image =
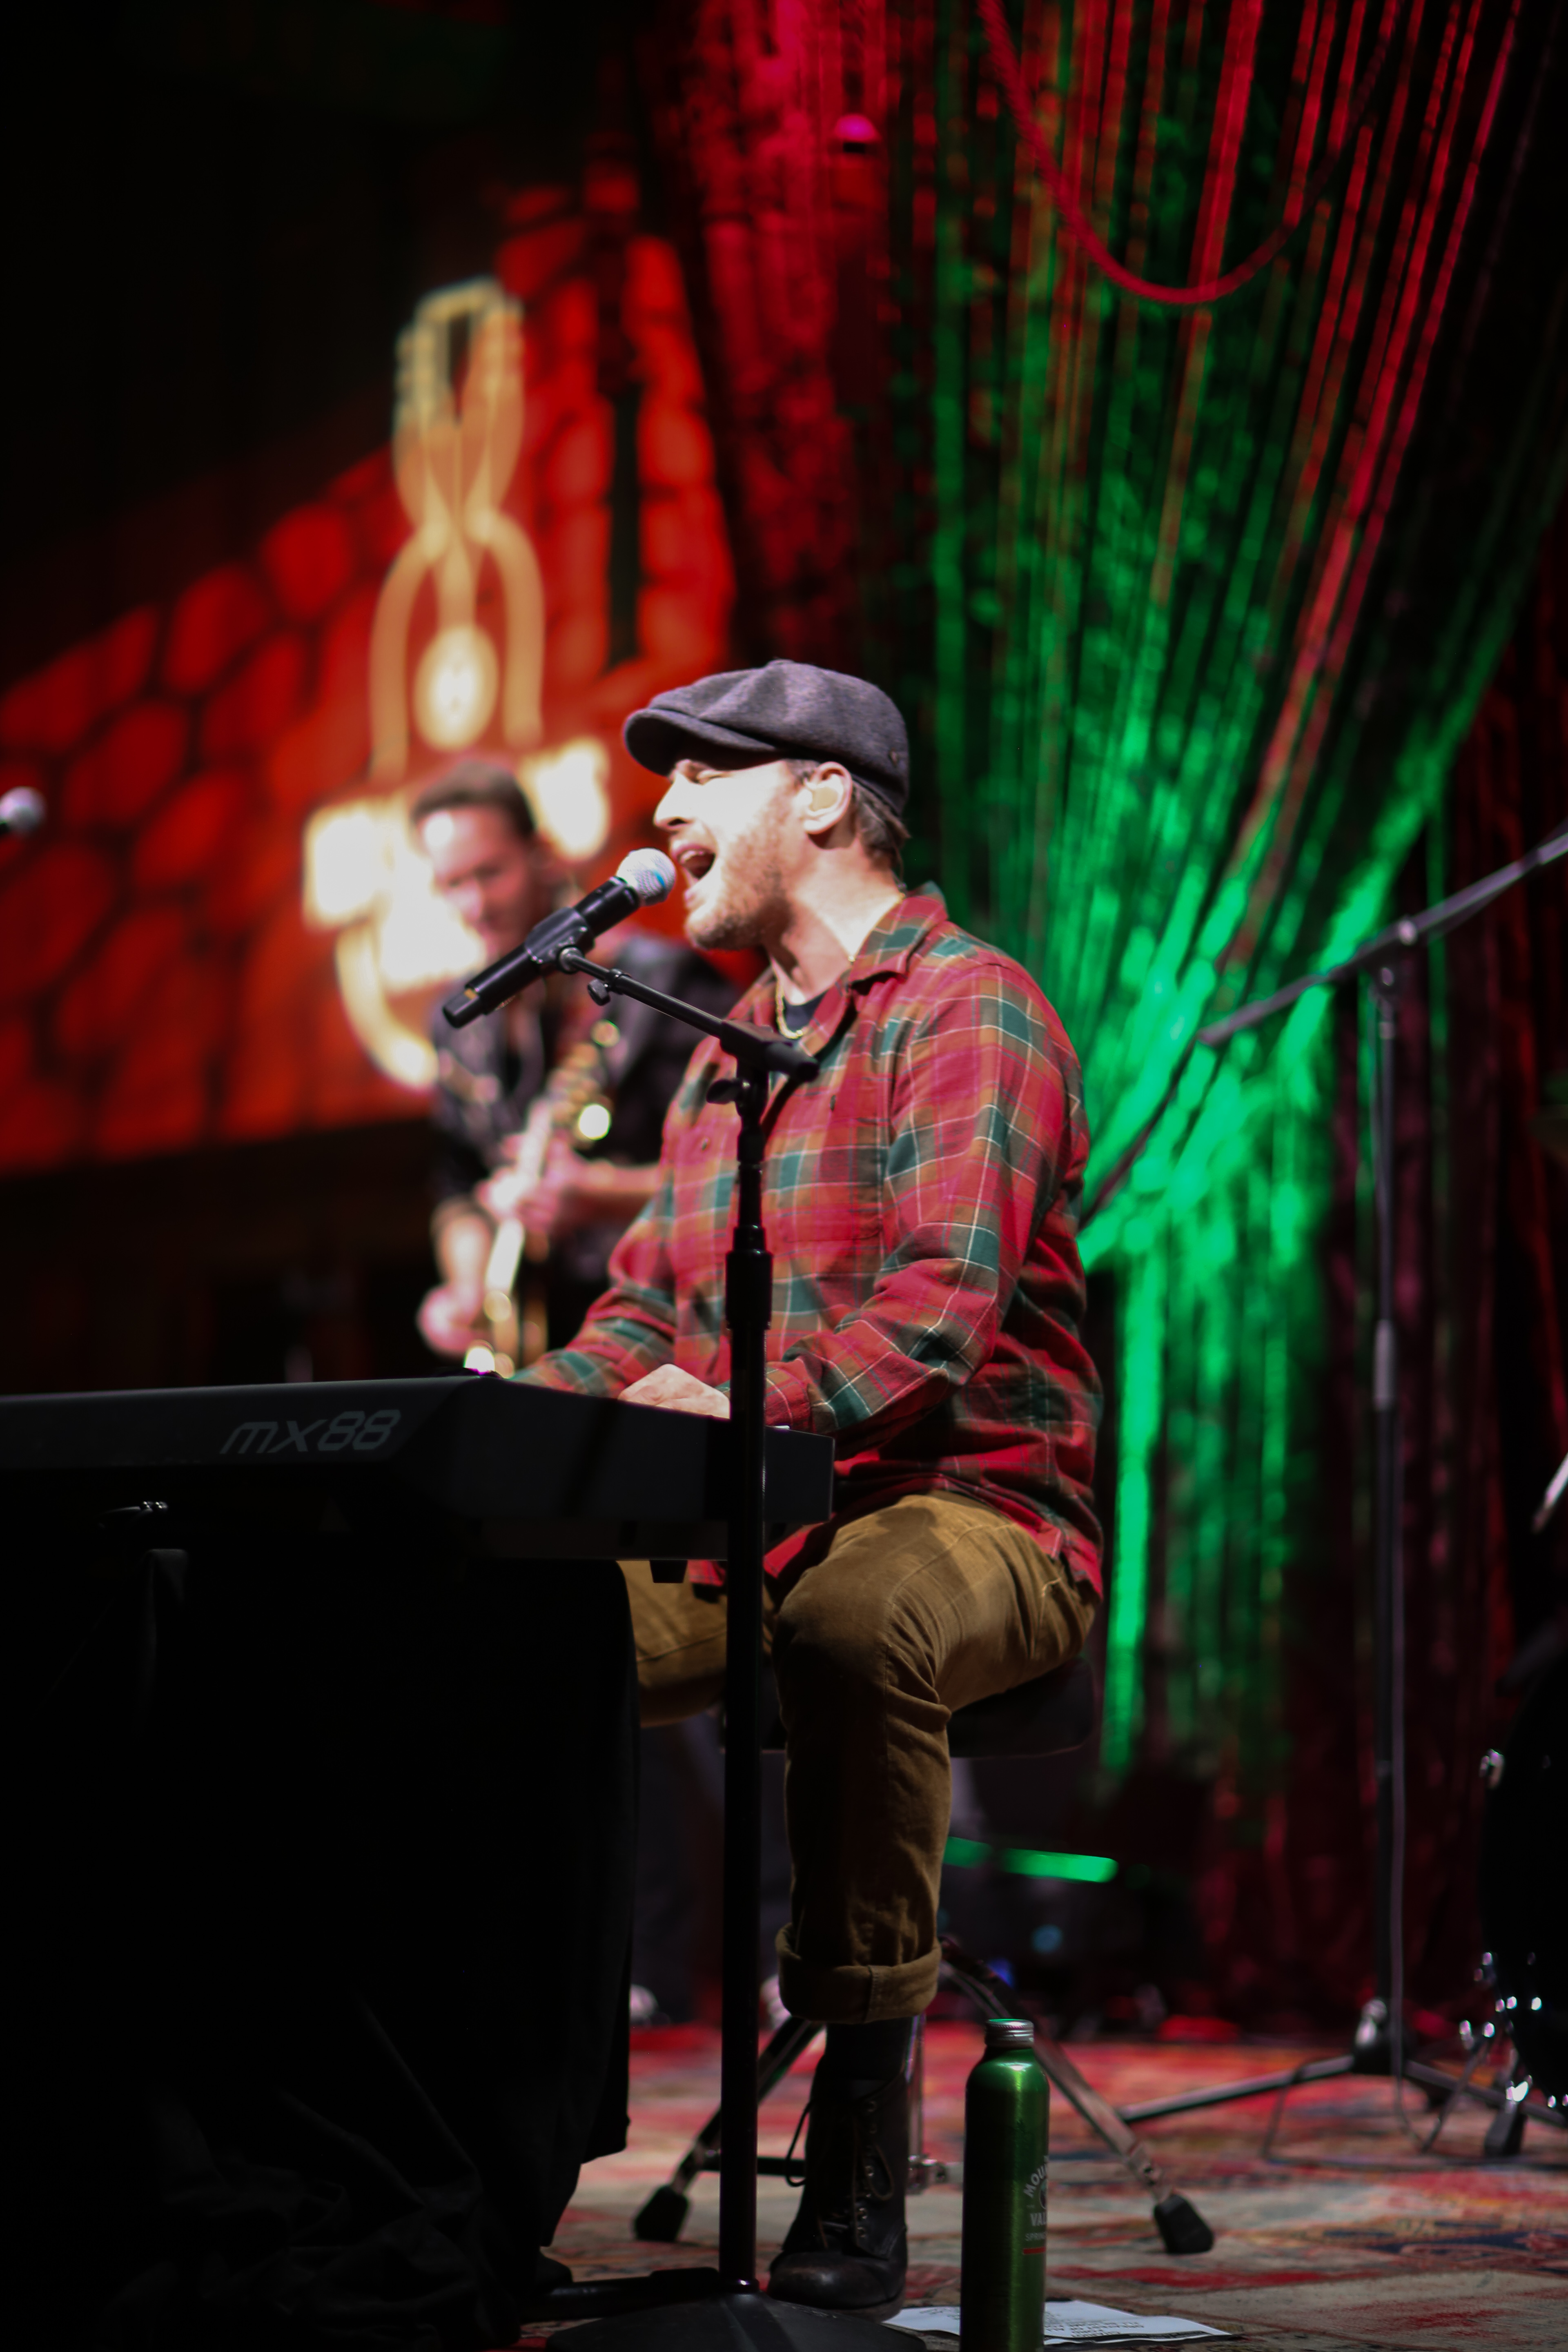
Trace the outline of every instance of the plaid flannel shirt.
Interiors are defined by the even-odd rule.
[[[1090,1490],[1100,1389],[1080,1336],[1085,1292],[1075,1225],[1088,1144],[1078,1061],[1052,1007],[1017,963],[952,925],[937,893],[907,896],[873,932],[820,1003],[802,1042],[821,1063],[815,1081],[776,1083],[766,1114],[763,1217],[774,1266],[767,1420],[836,1438],[837,1517],[852,1517],[910,1492],[939,1489],[970,1496],[1007,1514],[1098,1589],[1100,1537]],[[708,1083],[731,1066],[714,1042],[701,1041],[666,1118],[659,1190],[612,1255],[609,1286],[572,1346],[543,1358],[523,1378],[547,1385],[609,1396],[668,1361],[719,1388],[730,1374],[722,1290],[733,1203],[735,1111],[706,1101]],[[732,1017],[775,1026],[773,981],[765,977],[739,1003]],[[775,1574],[795,1556],[799,1538],[769,1555]]]

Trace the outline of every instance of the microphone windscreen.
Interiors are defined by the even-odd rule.
[[[644,846],[629,853],[617,867],[617,878],[626,882],[637,891],[640,902],[645,905],[657,904],[668,898],[678,877],[671,859],[659,850]]]
[[[42,825],[46,815],[46,804],[41,795],[30,786],[17,786],[0,796],[0,832],[26,835],[35,832]],[[658,852],[642,854],[658,856]],[[667,890],[659,893],[661,897],[667,894]]]

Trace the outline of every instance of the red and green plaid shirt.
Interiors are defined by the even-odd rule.
[[[837,1516],[852,1517],[909,1492],[939,1489],[971,1496],[1008,1514],[1098,1589],[1100,1537],[1090,1489],[1100,1389],[1080,1336],[1085,1290],[1075,1231],[1088,1139],[1077,1058],[1050,1004],[1017,963],[952,925],[934,892],[903,898],[823,998],[801,1041],[821,1062],[816,1080],[776,1086],[767,1111],[763,1215],[774,1269],[767,1420],[836,1438]],[[572,1347],[543,1358],[524,1378],[555,1387],[611,1395],[668,1361],[719,1388],[729,1380],[723,1272],[732,1215],[736,1113],[705,1099],[710,1080],[731,1066],[713,1041],[702,1041],[666,1118],[659,1190],[615,1250],[607,1289]],[[773,982],[766,977],[736,1006],[734,1017],[774,1026]],[[775,1571],[794,1554],[794,1543],[769,1556]]]

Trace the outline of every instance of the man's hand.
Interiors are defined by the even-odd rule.
[[[641,1378],[621,1392],[622,1401],[722,1418],[730,1417],[729,1395],[706,1384],[672,1365],[665,1365]]]
[[[528,1187],[519,1171],[501,1168],[479,1188],[478,1197],[495,1217],[517,1216],[531,1234],[550,1241],[589,1223],[628,1223],[649,1199],[658,1178],[655,1168],[624,1168],[609,1161],[584,1160],[563,1141],[558,1139],[537,1182]]]
[[[559,1138],[552,1144],[542,1170],[531,1184],[523,1171],[503,1166],[478,1189],[477,1197],[495,1218],[517,1217],[532,1235],[550,1242],[596,1219],[596,1174],[595,1164],[584,1160]]]
[[[449,1281],[431,1289],[422,1302],[416,1317],[418,1331],[434,1352],[461,1358],[477,1340],[486,1338],[481,1288],[467,1282]]]

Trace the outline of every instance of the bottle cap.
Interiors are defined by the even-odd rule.
[[[985,2044],[987,2053],[1033,2049],[1035,2028],[1030,2021],[1022,2019],[991,2018],[985,2022]]]

